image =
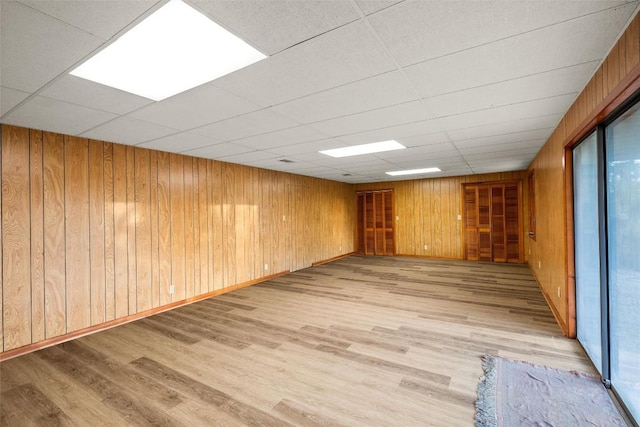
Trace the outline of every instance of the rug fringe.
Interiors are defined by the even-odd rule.
[[[486,355],[482,357],[482,366],[484,373],[480,378],[477,392],[478,396],[476,403],[476,408],[475,427],[497,427],[496,391],[495,387],[496,383],[496,369],[494,369],[496,364],[496,358],[490,355]]]

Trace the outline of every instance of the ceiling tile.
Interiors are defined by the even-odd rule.
[[[211,16],[214,21],[226,28],[265,54],[271,55],[358,19],[360,17],[348,1],[337,0],[325,1],[272,1],[239,0],[231,1],[205,1],[197,0],[193,3]]]
[[[310,153],[316,153],[319,151],[337,148],[341,148],[347,145],[345,142],[337,139],[324,139],[308,142],[303,142],[275,148],[271,150],[281,153],[285,156]]]
[[[424,105],[434,116],[439,117],[452,115],[479,110],[514,104],[561,95],[581,92],[585,83],[594,72],[598,64],[596,61],[587,63],[502,82],[487,85],[433,97],[424,100]]]
[[[577,94],[572,94],[564,95],[493,108],[445,117],[438,119],[439,122],[444,129],[448,131],[474,127],[494,123],[498,123],[548,115],[551,114],[560,114],[566,112],[576,98]]]
[[[399,5],[369,18],[371,23],[400,65],[408,65],[467,49],[519,34],[528,32],[616,6],[625,2],[619,1],[547,1],[525,2],[501,1],[406,1]]]
[[[170,152],[177,152],[179,153],[220,143],[221,141],[206,137],[185,132],[182,132],[139,144],[139,146],[147,148]]]
[[[106,40],[110,39],[124,27],[130,24],[160,1],[130,0],[126,1],[112,0],[106,1],[94,0],[90,1],[84,0],[68,0],[62,1],[40,0],[18,0],[22,3],[45,14]]]
[[[475,148],[484,146],[510,143],[515,142],[537,140],[547,140],[550,134],[550,129],[546,128],[544,129],[539,129],[503,134],[480,137],[474,137],[467,139],[462,139],[454,140],[455,145],[461,150],[469,148]]]
[[[0,32],[0,55],[2,59],[0,69],[1,85],[29,92],[34,92],[80,60],[103,43],[103,41],[87,33],[34,10],[22,4],[12,1],[1,1]]]
[[[253,149],[232,143],[224,142],[222,143],[213,145],[190,150],[185,151],[183,154],[210,159],[218,159],[222,157],[251,152]]]
[[[94,139],[132,145],[138,144],[178,132],[178,130],[139,120],[124,116],[121,116],[109,122],[94,128],[82,134],[82,136]]]
[[[261,151],[257,150],[259,151],[254,151],[245,153],[226,156],[219,157],[219,160],[232,163],[238,163],[258,161],[263,161],[269,159],[275,159],[279,155],[266,151]]]
[[[418,96],[399,71],[395,71],[355,82],[284,103],[274,107],[274,109],[303,123],[311,123],[394,105],[416,100]]]
[[[387,8],[403,1],[404,0],[356,0],[356,3],[361,10],[365,15],[370,15],[379,11]]]
[[[20,91],[5,87],[0,87],[0,116],[2,116],[21,102],[29,96],[30,94],[26,92]]]
[[[66,75],[43,90],[41,94],[50,98],[88,107],[121,115],[142,107],[151,103],[154,101],[81,78],[70,75]]]
[[[436,120],[426,120],[417,122],[410,123],[354,134],[341,136],[340,139],[352,145],[375,142],[393,139],[400,141],[406,138],[422,135],[434,134],[442,132],[442,125]]]
[[[488,124],[479,126],[456,130],[447,132],[452,141],[463,140],[510,134],[519,132],[539,130],[547,130],[549,136],[564,114],[552,114],[550,115],[518,120],[512,120],[504,122]]]
[[[231,141],[240,139],[255,135],[292,127],[298,127],[298,123],[276,112],[268,108],[220,121],[194,130],[191,132],[224,141]]]
[[[496,153],[519,149],[532,149],[539,150],[546,141],[546,139],[537,139],[535,140],[516,141],[498,144],[484,145],[466,148],[459,148],[460,153],[464,156],[476,154]]]
[[[428,118],[424,107],[421,101],[414,101],[368,111],[310,124],[310,126],[330,136],[337,136],[346,135],[415,122],[426,120]]]
[[[493,151],[487,150],[487,152],[471,154],[463,154],[464,159],[470,163],[484,160],[489,161],[497,159],[510,158],[522,158],[522,155],[529,156],[533,157],[539,151],[540,147],[526,147],[528,148],[510,149],[505,149]]]
[[[273,105],[338,86],[390,71],[396,67],[365,23],[355,22],[295,46],[285,51],[230,74],[215,81],[214,85],[262,105]]]
[[[296,145],[311,141],[316,141],[325,139],[328,136],[308,126],[298,126],[295,127],[257,135],[246,138],[235,140],[239,144],[256,149],[271,149],[277,147]]]
[[[635,3],[560,24],[544,28],[417,64],[406,68],[405,72],[424,98],[525,76],[601,59],[612,45],[635,7]]]
[[[131,117],[140,119],[150,122],[168,126],[182,130],[187,130],[257,110],[261,107],[254,104],[211,85],[206,84],[150,105],[130,114]]]
[[[35,96],[2,118],[3,123],[32,128],[71,135],[77,135],[88,129],[112,119],[116,117],[116,115],[109,113],[59,101],[40,96]]]

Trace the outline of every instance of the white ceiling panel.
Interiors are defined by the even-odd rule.
[[[429,150],[431,146],[450,142],[449,136],[444,132],[437,133],[432,133],[421,135],[417,135],[406,137],[398,138],[397,141],[408,148],[413,147],[420,148],[425,150]]]
[[[526,119],[501,122],[456,130],[447,132],[452,141],[464,140],[510,134],[528,131],[547,130],[549,136],[562,118],[562,114],[552,114],[550,115],[530,118]]]
[[[526,76],[601,59],[610,48],[636,5],[631,4],[581,18],[480,46],[411,66],[404,70],[424,98]]]
[[[29,127],[36,129],[73,135],[77,135],[88,129],[112,119],[118,116],[113,114],[67,103],[40,96],[34,96],[26,102],[3,117],[1,122],[18,126]]]
[[[485,160],[489,161],[493,159],[512,158],[518,158],[523,155],[527,156],[534,156],[539,151],[539,147],[528,147],[530,148],[510,149],[505,149],[498,151],[488,151],[483,153],[469,154],[463,154],[464,159],[470,163],[474,163],[476,161],[480,161]]]
[[[340,139],[352,145],[368,143],[394,139],[400,142],[402,139],[415,136],[441,133],[443,129],[440,123],[436,120],[421,121],[383,128],[355,134],[341,136]]]
[[[318,1],[314,0],[294,1],[268,0],[264,1],[246,0],[222,1],[213,1],[193,0],[192,3],[208,14],[218,23],[229,30],[265,54],[272,55],[295,45],[358,19],[359,16],[349,1],[339,0],[330,0]]]
[[[455,146],[450,142],[443,142],[434,144],[411,147],[401,150],[397,150],[376,154],[379,157],[393,162],[406,160],[412,158],[422,158],[434,155],[444,154],[445,155],[458,155],[460,154]]]
[[[474,154],[495,153],[517,149],[532,149],[539,150],[546,140],[547,139],[539,139],[535,140],[516,141],[500,144],[476,146],[477,147],[462,148],[458,148],[461,154],[465,156]]]
[[[135,145],[169,135],[177,133],[178,130],[152,123],[134,119],[126,116],[120,116],[114,120],[84,132],[81,136],[94,139],[131,145]]]
[[[220,157],[219,159],[226,162],[233,163],[241,163],[245,161],[249,162],[258,161],[263,161],[269,159],[274,159],[278,157],[278,155],[267,151],[261,151],[257,150],[259,151],[254,151],[240,154],[225,156]]]
[[[364,132],[368,130],[384,128],[409,123],[421,121],[428,119],[426,111],[421,101],[413,101],[363,112],[319,122],[313,123],[310,126],[321,131],[330,136],[338,136]]]
[[[277,55],[270,57],[215,81],[215,85],[262,105],[273,105],[390,71],[396,67],[365,23],[355,22],[293,47]]]
[[[29,93],[5,87],[0,87],[0,116],[5,114],[25,99],[30,95]]]
[[[155,101],[145,98],[103,85],[81,78],[70,75],[66,75],[46,88],[41,92],[43,96],[75,104],[89,107],[120,115],[138,109]]]
[[[356,0],[356,4],[365,15],[370,15],[380,11],[403,1],[404,0]]]
[[[465,139],[455,140],[454,142],[457,148],[461,150],[472,148],[518,142],[524,141],[541,140],[545,140],[549,137],[550,131],[549,129],[538,129],[534,130],[481,137],[473,137],[469,139]]]
[[[18,2],[3,0],[0,4],[1,9],[0,18],[0,52],[1,62],[0,73],[2,86],[8,87],[29,92],[34,92],[91,52],[103,43],[101,39],[30,8]]]
[[[116,0],[103,1],[99,0],[66,0],[62,1],[40,0],[18,0],[23,4],[66,23],[105,40],[109,39],[125,27],[143,15],[159,1],[139,0],[130,0],[126,1]]]
[[[211,137],[219,140],[230,141],[237,140],[251,136],[287,128],[295,127],[300,124],[268,108],[256,111],[224,120],[202,127],[193,130],[192,132],[197,134]]]
[[[258,110],[259,106],[211,85],[206,84],[158,102],[156,102],[130,114],[131,117],[183,130],[187,130],[233,117],[253,111]]]
[[[218,159],[222,157],[251,152],[256,150],[233,143],[224,142],[218,144],[185,151],[183,154],[210,159]]]
[[[418,99],[417,95],[400,72],[395,71],[355,82],[284,103],[274,107],[275,110],[294,118],[303,123],[311,123],[399,104]]]
[[[535,1],[523,2],[501,1],[406,1],[402,4],[369,18],[373,26],[398,62],[405,66],[485,44],[587,15],[623,4],[623,1]]]
[[[256,149],[271,149],[277,147],[290,146],[294,144],[302,144],[311,141],[323,140],[328,136],[308,126],[298,126],[272,132],[259,134],[251,137],[239,139],[234,141],[242,145]]]
[[[279,147],[274,149],[286,156],[310,153],[316,153],[321,150],[325,150],[346,147],[348,144],[338,139],[333,138],[331,139],[317,140],[312,142],[300,143]]]
[[[534,117],[544,116],[555,113],[559,114],[565,112],[571,105],[577,96],[576,92],[568,95],[563,95],[531,101],[466,113],[445,117],[438,119],[441,126],[447,131],[475,127],[487,124],[498,123],[513,120],[517,120]]]
[[[425,106],[431,111],[437,111],[438,116],[446,116],[530,101],[556,96],[560,94],[576,94],[581,91],[585,81],[592,75],[598,65],[597,61],[588,63],[492,84],[433,97],[424,100]]]
[[[143,143],[139,144],[140,147],[170,152],[183,152],[194,149],[213,145],[222,142],[217,140],[199,135],[186,132],[171,135]]]

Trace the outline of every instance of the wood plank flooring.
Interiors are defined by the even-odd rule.
[[[0,364],[0,426],[86,426],[112,425],[152,426],[249,425],[272,426],[304,425],[420,426],[473,426],[477,384],[481,371],[480,356],[489,353],[561,368],[593,373],[592,366],[576,341],[563,338],[527,266],[409,258],[354,256],[317,266],[24,356]]]

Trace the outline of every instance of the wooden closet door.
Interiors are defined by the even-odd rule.
[[[507,257],[506,256],[505,207],[504,186],[500,185],[491,186],[491,230],[492,252],[492,260],[495,262],[506,262]]]
[[[520,192],[517,184],[505,185],[505,215],[506,237],[506,254],[507,262],[518,263],[522,262],[522,251],[521,247],[522,243],[520,229],[520,211],[519,207],[520,203]]]
[[[473,260],[477,261],[479,257],[478,232],[478,216],[477,193],[477,186],[464,186],[464,204],[465,226],[465,236],[466,258],[468,260]]]
[[[478,197],[477,201],[478,207],[478,260],[483,261],[492,261],[491,234],[491,190],[490,186],[478,186]]]
[[[395,246],[393,213],[393,200],[392,191],[367,191],[357,193],[357,244],[358,252],[368,255],[395,255]]]

